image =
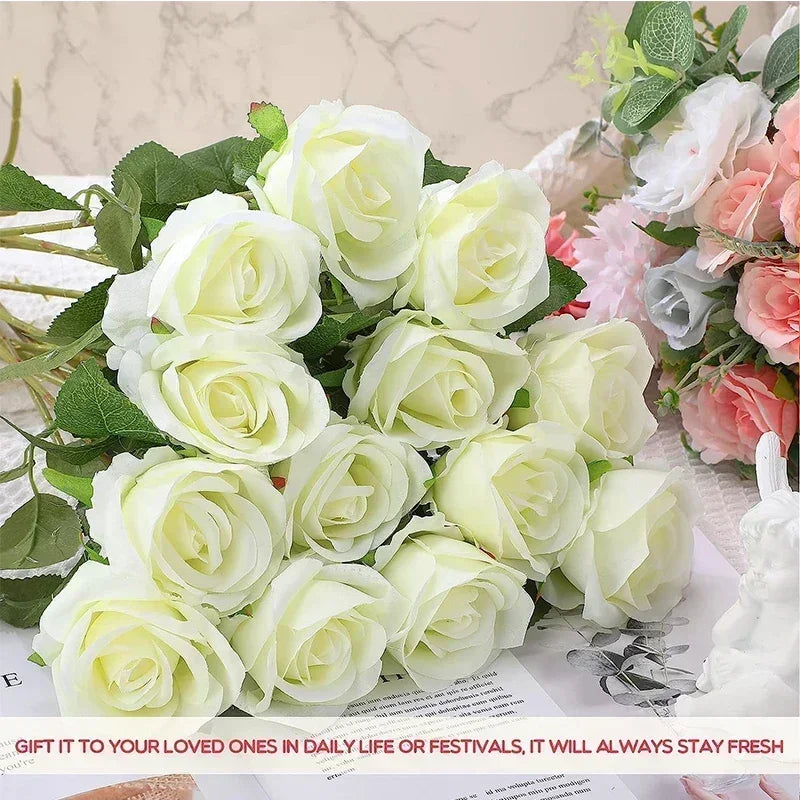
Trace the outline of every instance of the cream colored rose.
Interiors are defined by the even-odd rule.
[[[398,278],[410,264],[416,247],[414,223],[420,199],[425,155],[431,142],[398,113],[370,106],[345,106],[339,101],[310,106],[289,126],[288,137],[279,150],[266,153],[257,172],[264,181],[264,192],[274,211],[309,228],[319,237],[326,266],[344,285],[360,307],[373,305],[387,299],[396,289]]]
[[[408,610],[401,628],[389,641],[388,652],[407,672],[420,688],[428,691],[440,689],[485,667],[501,650],[522,644],[533,609],[533,602],[523,588],[525,578],[522,573],[497,561],[474,545],[464,540],[458,528],[446,522],[441,513],[428,517],[415,517],[388,543],[376,551],[374,565],[408,603]]]
[[[510,341],[482,331],[454,331],[432,323],[430,316],[424,313],[405,310],[380,322],[372,335],[358,338],[346,357],[354,364],[345,375],[343,387],[350,400],[350,414],[390,436],[422,449],[451,445],[483,430],[502,415],[529,374],[529,367],[523,351]]]
[[[289,460],[277,465],[270,472],[286,480],[283,494],[289,513],[288,533],[295,551],[309,550],[325,560],[341,562],[358,560],[387,539],[396,529],[400,519],[420,501],[425,492],[425,483],[432,475],[427,463],[411,446],[388,437],[363,424],[348,420],[332,422],[313,443]]]
[[[531,176],[519,170],[504,170],[497,162],[489,162],[459,184],[447,181],[424,188],[424,199],[417,218],[418,248],[412,267],[401,280],[402,287],[395,298],[395,308],[409,303],[454,329],[472,328],[494,332],[517,320],[548,297],[549,289],[549,272],[545,250],[545,238],[551,206]]]
[[[626,461],[618,461],[615,469],[601,476],[592,492],[592,506],[585,533],[577,539],[564,556],[560,573],[554,572],[543,585],[543,596],[558,608],[572,608],[583,602],[583,617],[601,626],[614,627],[621,625],[629,618],[647,622],[661,620],[680,600],[683,589],[690,580],[693,548],[693,522],[699,515],[699,500],[689,485],[681,479],[679,470],[666,471],[647,467],[631,467]]]
[[[33,649],[50,665],[60,710],[64,716],[195,716],[211,718],[228,708],[236,698],[245,676],[242,662],[213,623],[197,609],[161,594],[153,581],[94,562],[84,563],[42,614],[39,633],[33,640]]]
[[[444,455],[435,465],[436,476],[430,495],[436,508],[450,521],[458,525],[465,536],[485,551],[536,580],[542,580],[560,561],[565,550],[582,531],[589,502],[589,478],[586,463],[576,450],[574,433],[555,423],[540,422],[529,424],[514,432],[498,429],[483,433]]]
[[[545,420],[559,423],[576,433],[579,452],[588,460],[622,457],[635,454],[655,431],[657,423],[644,401],[643,394],[653,367],[653,361],[640,331],[632,322],[616,319],[597,325],[563,315],[536,323],[517,342],[528,354],[532,370],[525,386],[529,393],[529,407],[509,410],[509,428],[514,429],[533,421]]]
[[[182,443],[196,447],[219,459],[256,465],[268,465],[291,456],[315,439],[327,424],[330,412],[323,388],[307,371],[299,355],[263,336],[241,332],[225,332],[196,337],[147,335],[141,340],[138,351],[113,348],[108,353],[108,365],[118,370],[119,386],[147,415],[159,429]]]
[[[398,628],[405,609],[387,581],[371,568],[358,564],[325,564],[314,557],[300,557],[288,562],[262,598],[254,605],[251,617],[240,615],[229,620],[231,643],[244,662],[247,675],[237,706],[253,715],[267,713],[272,703],[328,707],[322,713],[331,713],[331,706],[342,707],[370,692],[379,680],[382,657],[388,639]]]
[[[224,614],[233,613],[260,597],[287,552],[285,502],[268,477],[251,466],[219,463],[206,458],[181,458],[169,447],[149,449],[141,460],[126,452],[115,456],[109,468],[96,474],[93,480],[93,508],[86,511],[91,533],[114,568],[132,574],[140,572],[152,578],[163,592],[193,605],[207,604]]]
[[[307,334],[322,315],[319,295],[320,245],[313,233],[300,225],[275,214],[250,210],[242,197],[217,192],[190,202],[185,209],[174,211],[152,244],[153,260],[141,271],[114,278],[103,320],[103,330],[115,344],[133,348],[140,337],[149,332],[152,317],[188,336],[238,328],[271,336],[275,341],[288,342]]]

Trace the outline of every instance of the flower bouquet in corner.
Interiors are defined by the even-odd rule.
[[[793,4],[774,27],[740,55],[736,43],[747,16],[747,5],[739,6],[728,21],[716,27],[708,21],[705,6],[693,12],[686,2],[636,2],[624,32],[607,19],[597,20],[608,32],[607,44],[581,56],[574,78],[583,84],[601,81],[608,85],[599,121],[587,123],[580,131],[574,157],[595,144],[624,162],[629,188],[619,199],[602,195],[596,186],[584,192],[592,217],[587,236],[574,242],[575,268],[589,284],[580,297],[590,303],[586,318],[596,322],[622,315],[638,323],[663,368],[660,405],[663,412],[680,412],[686,435],[683,442],[709,464],[732,459],[752,478],[756,443],[767,430],[776,432],[796,478],[798,470],[798,357],[800,353],[800,279],[798,273],[798,210],[800,127],[798,88],[798,10]]]
[[[383,669],[406,672],[423,690],[436,690],[482,669],[502,650],[520,645],[531,622],[552,603],[606,626],[661,619],[677,602],[690,576],[695,499],[676,473],[632,460],[657,425],[642,396],[654,362],[636,325],[616,318],[597,324],[558,313],[585,288],[580,276],[548,251],[570,254],[543,193],[529,175],[491,162],[472,170],[435,159],[427,138],[395,111],[325,102],[308,108],[289,126],[274,104],[255,103],[248,114],[255,138],[231,138],[179,157],[154,141],[133,149],[113,170],[111,190],[94,185],[69,198],[8,163],[0,168],[0,212],[66,210],[70,220],[0,228],[0,247],[57,252],[108,266],[109,277],[78,297],[44,331],[2,310],[4,360],[0,382],[23,380],[44,418],[40,431],[16,430],[30,443],[23,460],[0,479],[32,481],[33,496],[0,527],[0,617],[14,625],[40,625],[32,658],[51,669],[62,714],[215,716],[233,704],[254,715],[307,705],[331,714],[373,690]],[[85,250],[61,247],[36,236],[76,226],[93,226],[97,245]],[[50,490],[33,482],[34,455],[46,458]],[[5,282],[4,289],[42,292],[43,288]]]

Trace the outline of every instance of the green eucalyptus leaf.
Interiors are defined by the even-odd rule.
[[[716,75],[724,70],[730,51],[735,47],[748,15],[748,9],[746,5],[739,5],[725,25],[720,37],[717,51],[692,72],[693,76],[699,77]]]
[[[141,203],[155,205],[162,204],[171,205],[192,200],[199,196],[199,188],[197,179],[190,165],[166,148],[156,142],[150,141],[131,150],[115,167],[112,174],[112,182],[115,194],[119,195],[122,189],[122,177],[126,176],[136,183],[141,192]]]
[[[48,329],[48,338],[59,343],[71,342],[81,337],[95,325],[101,322],[108,298],[108,291],[114,278],[108,278],[90,289],[83,295],[77,299],[53,320]]]
[[[140,210],[142,197],[141,192],[136,183],[128,179],[123,173],[120,178],[119,202],[107,201],[95,219],[95,232],[98,245],[120,273],[130,273],[142,266],[141,248],[138,243],[141,226]]]
[[[797,93],[800,86],[800,79],[796,77],[777,89],[773,96],[773,116],[779,106],[791,98]]]
[[[679,88],[680,84],[660,75],[653,75],[634,83],[624,103],[614,118],[614,124],[622,133],[634,133],[643,128],[643,123]]]
[[[780,35],[772,44],[767,54],[762,73],[762,87],[766,91],[780,87],[797,77],[800,57],[800,26],[796,25]]]
[[[633,4],[632,10],[624,31],[627,38],[629,46],[632,46],[634,41],[640,41],[644,22],[647,16],[659,3],[658,0],[655,2],[646,2],[638,1]]]
[[[441,181],[451,180],[458,184],[465,179],[470,170],[470,167],[456,166],[450,166],[437,159],[429,149],[425,155],[425,163],[423,179],[423,186],[443,182]]]
[[[691,65],[694,55],[695,34],[690,5],[686,2],[662,2],[648,12],[643,22],[640,42],[643,50],[649,61],[669,67],[679,66],[685,70]]]
[[[243,137],[236,136],[225,139],[203,148],[182,155],[180,159],[192,169],[197,182],[199,195],[204,196],[216,190],[226,193],[235,193],[240,191],[240,186],[233,180],[235,156],[248,140]],[[150,241],[156,236],[152,235]]]
[[[0,165],[0,211],[18,212],[56,210],[76,211],[81,210],[81,206],[77,203],[64,195],[39,181],[12,164]]]

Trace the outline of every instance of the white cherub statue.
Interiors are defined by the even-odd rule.
[[[796,716],[799,710],[800,608],[800,493],[790,490],[785,459],[780,457],[780,441],[773,432],[761,436],[756,453],[756,468],[761,501],[743,516],[739,527],[748,553],[749,568],[740,580],[738,601],[717,621],[712,632],[713,649],[706,660],[696,687],[705,694],[680,697],[676,705],[677,716]]]

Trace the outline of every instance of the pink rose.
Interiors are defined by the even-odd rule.
[[[713,379],[681,397],[680,408],[684,427],[694,448],[700,450],[701,458],[705,463],[714,464],[726,459],[736,459],[749,464],[754,463],[756,445],[763,432],[774,431],[781,441],[784,456],[798,428],[797,403],[776,397],[772,391],[779,377],[777,370],[767,366],[757,370],[753,364],[739,364],[730,369],[715,387]],[[707,375],[714,370],[704,366],[699,374]]]
[[[765,138],[761,143],[741,153],[736,159],[734,166],[736,171],[729,179],[723,178],[714,182],[695,206],[695,220],[698,225],[708,225],[726,234],[751,241],[770,241],[783,230],[779,208],[783,196],[793,179],[778,164],[778,149]],[[696,263],[700,269],[719,275],[744,258],[724,248],[709,237],[701,236],[698,240],[699,255]]]
[[[791,99],[780,106],[775,116],[774,123],[778,131],[773,139],[778,151],[778,160],[782,168],[791,175],[796,178],[800,177],[800,95],[796,93]]]
[[[784,228],[784,235],[786,240],[792,244],[798,245],[798,204],[800,200],[800,182],[794,181],[789,187],[784,194],[780,204],[780,218]]]
[[[573,268],[577,262],[574,250],[574,242],[578,236],[577,231],[573,231],[565,238],[563,229],[566,218],[566,212],[562,212],[558,215],[551,217],[545,237],[545,246],[547,255],[556,258],[567,266]],[[552,316],[568,314],[576,318],[583,318],[586,314],[589,303],[575,300],[569,303],[556,312]]]
[[[765,347],[773,361],[789,365],[798,363],[800,343],[800,277],[797,260],[761,259],[746,264],[738,288],[734,316],[742,329]]]

